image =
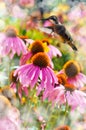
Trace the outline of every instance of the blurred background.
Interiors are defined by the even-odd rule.
[[[74,60],[78,61],[81,67],[81,71],[85,74],[86,74],[86,0],[0,0],[0,38],[2,38],[1,35],[6,29],[8,26],[12,26],[18,29],[18,36],[20,36],[24,41],[24,38],[28,38],[33,40],[37,40],[37,39],[41,40],[45,38],[45,39],[49,39],[50,43],[55,46],[61,51],[63,57],[59,58],[54,57],[53,60],[54,65],[54,69],[58,71],[62,69],[63,65],[69,60]],[[57,107],[53,109],[51,105],[46,101],[43,103],[36,97],[36,93],[32,90],[28,98],[24,96],[23,96],[21,102],[17,94],[16,95],[10,90],[8,90],[10,82],[10,72],[14,69],[19,65],[19,57],[16,56],[10,61],[9,57],[7,56],[3,58],[1,54],[0,57],[0,85],[1,93],[3,96],[3,88],[7,88],[9,94],[8,95],[12,95],[12,101],[10,98],[11,105],[15,107],[17,116],[17,123],[22,122],[18,124],[20,124],[21,130],[53,130],[58,126],[64,124],[66,124],[70,126],[72,130],[86,130],[86,111],[79,112],[78,110],[69,113],[65,112],[64,107],[60,110],[61,109]],[[49,16],[53,15],[57,16],[61,24],[63,24],[71,35],[74,41],[74,44],[77,46],[78,50],[77,52],[74,52],[70,46],[66,44],[62,43],[61,39],[58,37],[57,39],[52,36],[50,36],[48,32],[43,28],[45,24],[44,22],[40,21],[40,19],[49,17]],[[5,97],[7,97],[7,93],[6,91],[6,95],[4,94]],[[86,94],[86,88],[84,91]],[[11,110],[10,106],[9,109]]]

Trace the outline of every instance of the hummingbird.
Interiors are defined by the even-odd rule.
[[[64,25],[59,22],[58,18],[54,15],[50,16],[51,17],[41,19],[44,23],[46,20],[50,20],[48,21],[52,22],[52,26],[46,26],[45,28],[51,29],[53,31],[50,33],[53,33],[60,36],[62,38],[63,42],[68,44],[74,51],[77,51],[77,49],[75,45],[74,46],[74,42],[70,34],[67,30]]]

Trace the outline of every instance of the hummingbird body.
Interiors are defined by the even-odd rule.
[[[43,20],[49,20],[53,22],[54,23],[53,26],[49,26],[45,27],[48,28],[52,30],[52,32],[53,32],[61,37],[64,43],[66,43],[71,46],[72,49],[76,51],[77,51],[77,49],[75,45],[74,46],[74,42],[71,36],[67,30],[66,30],[65,26],[58,22],[58,20],[56,16],[51,16]]]

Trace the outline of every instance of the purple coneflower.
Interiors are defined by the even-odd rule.
[[[81,74],[81,69],[79,64],[75,61],[73,60],[69,60],[68,63],[67,61],[63,67],[63,71],[62,69],[61,73],[65,73],[66,74],[68,83],[72,84],[78,88],[78,89],[84,86],[85,83],[86,85],[86,77],[82,72]]]
[[[15,54],[17,54],[19,57],[21,53],[24,54],[28,51],[27,50],[26,47],[24,43],[17,35],[16,30],[12,27],[8,27],[4,34],[3,33],[2,38],[0,42],[1,48],[1,52],[0,53],[4,56],[9,55],[11,59],[12,59]]]
[[[63,74],[58,74],[57,76],[58,80],[58,84],[56,84],[56,87],[55,85],[52,91],[47,91],[47,92],[43,94],[43,100],[47,98],[48,98],[49,101],[51,101],[53,106],[56,104],[60,104],[60,105],[65,103],[66,101],[65,95],[64,92],[64,83],[65,85],[67,80],[65,75]]]
[[[48,92],[47,93],[45,98],[45,94],[44,96],[44,100],[46,98],[48,98],[48,100],[52,102],[53,105],[57,104],[59,105],[68,103],[68,104],[71,108],[73,110],[77,108],[77,107],[85,109],[83,108],[86,108],[86,94],[83,92],[79,90],[77,90],[77,88],[72,84],[67,83],[67,82],[66,78],[62,78],[64,77],[60,75],[59,78],[57,75],[58,79],[58,83],[60,84],[56,84],[58,85],[54,88],[53,89],[52,91]]]
[[[38,86],[38,94],[43,90],[48,90],[48,91],[53,89],[56,82],[57,83],[58,81],[54,73],[50,67],[49,68],[50,61],[46,53],[42,52],[40,52],[36,54],[32,57],[31,61],[32,63],[21,66],[15,71],[14,76],[18,75],[18,77],[19,81],[22,85],[27,86],[29,85],[32,89],[38,82],[39,80],[40,82]]]
[[[48,46],[41,41],[39,40],[35,40],[37,41],[32,42],[32,40],[28,40],[28,42],[30,45],[28,48],[28,52],[26,54],[22,55],[21,59],[20,60],[20,65],[23,65],[29,62],[30,62],[31,57],[35,55],[36,53],[41,52],[48,52],[49,50]],[[53,63],[50,58],[50,65],[52,69],[53,67]]]
[[[79,90],[77,90],[77,89],[74,85],[67,83],[69,84],[65,84],[65,86],[64,86],[66,91],[65,96],[66,96],[66,100],[67,100],[69,106],[71,106],[71,109],[74,110],[78,107],[81,109],[86,109],[86,94],[83,92]]]
[[[34,55],[39,52],[44,52],[45,48],[42,42],[38,40],[35,41],[30,44],[30,45],[27,53],[23,55],[22,56],[20,60],[20,65],[22,65],[26,64],[27,61]]]

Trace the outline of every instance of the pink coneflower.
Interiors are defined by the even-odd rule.
[[[45,91],[47,92],[43,94],[43,100],[45,100],[47,98],[49,102],[52,102],[53,107],[55,104],[62,105],[60,104],[65,104],[66,102],[66,100],[64,92],[64,87],[61,85],[58,86],[52,89],[52,91]]]
[[[54,46],[49,43],[49,40],[45,39],[42,40],[43,43],[47,43],[47,45],[49,48],[48,54],[51,59],[54,57],[61,57],[62,55],[60,51]]]
[[[39,52],[44,52],[45,48],[43,44],[40,40],[35,40],[37,41],[32,42],[30,45],[27,53],[23,55],[22,56],[20,60],[20,65],[22,65],[26,63],[32,56]]]
[[[84,108],[82,109],[86,108],[86,94],[83,92],[79,90],[77,90],[77,88],[72,84],[67,83],[67,80],[64,74],[58,74],[60,75],[56,77],[58,77],[58,83],[60,84],[58,84],[54,87],[52,91],[49,91],[45,94],[47,95],[43,95],[43,99],[48,98],[48,100],[52,102],[53,105],[57,104],[59,105],[68,103],[68,104],[71,108],[73,110],[77,108],[77,107]]]
[[[52,45],[50,45],[48,40],[47,39],[41,40],[43,41],[38,40],[34,41],[30,39],[26,40],[28,43],[29,44],[31,45],[28,47],[28,52],[26,54],[22,55],[21,59],[20,60],[20,65],[26,64],[27,61],[34,55],[39,52],[45,52],[49,55],[50,59],[51,59],[56,56],[60,57],[61,56],[62,56],[61,52],[55,47]],[[51,60],[51,66],[53,69],[53,64]]]
[[[81,109],[86,109],[86,94],[83,92],[79,90],[77,90],[77,89],[74,85],[67,83],[69,84],[66,84],[64,85],[66,90],[66,95],[65,93],[66,99],[67,101],[69,106],[71,106],[71,109],[74,110],[78,107]]]
[[[48,50],[47,44],[45,47],[45,44],[42,43],[42,41],[38,40],[32,42],[32,40],[27,40],[28,43],[29,41],[30,46],[28,48],[28,52],[26,54],[22,55],[21,59],[20,60],[20,65],[22,65],[27,64],[25,63],[29,61],[27,60],[31,60],[29,59],[37,53],[40,52],[44,52]]]
[[[11,59],[12,59],[15,54],[17,54],[19,57],[21,53],[24,54],[28,51],[27,50],[26,47],[24,43],[17,35],[16,31],[13,27],[9,27],[2,36],[3,37],[0,42],[1,48],[1,52],[0,53],[4,56],[9,55]]]
[[[59,105],[63,104],[66,105],[66,101],[69,107],[70,105],[71,109],[71,110],[75,110],[78,106],[80,109],[86,109],[86,94],[83,92],[79,90],[77,90],[75,86],[71,84],[67,83],[63,86],[61,85],[60,84],[58,88],[58,86],[54,88],[53,89],[52,91],[47,93],[46,98],[48,98],[48,100],[52,102],[53,105],[58,104]]]
[[[81,74],[81,69],[79,64],[75,61],[73,60],[69,60],[68,63],[67,61],[63,67],[63,70],[60,72],[66,74],[68,83],[72,84],[78,88],[78,89],[84,86],[85,83],[86,85],[86,77],[82,72]]]
[[[21,84],[25,86],[29,86],[28,85],[32,88],[36,85],[36,82],[37,84],[39,80],[40,82],[38,88],[38,93],[40,93],[40,91],[45,89],[46,90],[52,90],[53,86],[54,88],[55,83],[57,83],[57,79],[54,73],[50,67],[49,68],[50,61],[47,55],[45,54],[47,53],[41,52],[38,53],[33,56],[31,62],[32,60],[32,63],[24,65],[20,67],[15,71],[14,76],[18,75],[18,78]]]

